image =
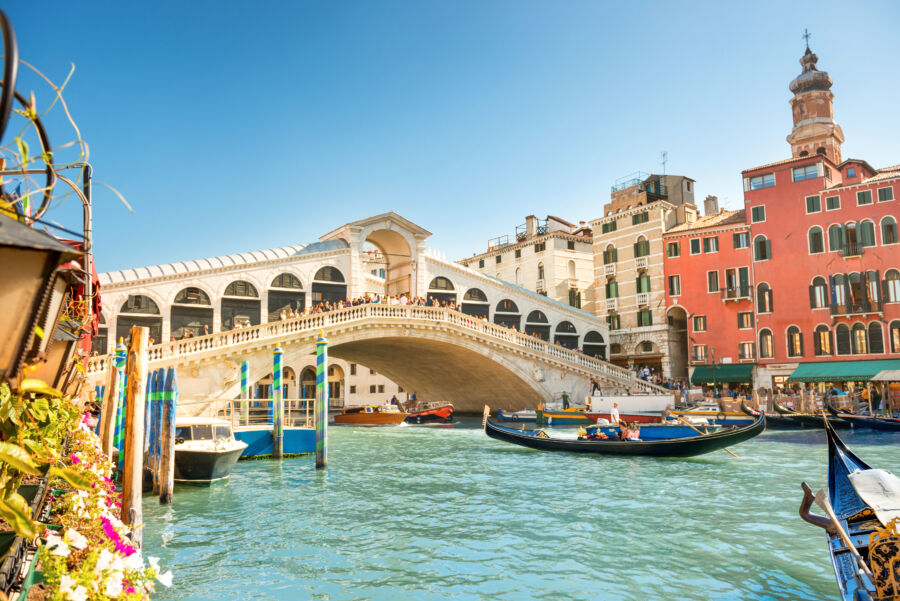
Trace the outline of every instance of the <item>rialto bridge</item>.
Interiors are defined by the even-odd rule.
[[[315,243],[100,274],[103,300],[103,331],[87,370],[92,381],[101,384],[114,343],[134,325],[148,326],[154,341],[150,354],[151,368],[178,366],[181,396],[196,400],[236,398],[239,392],[238,365],[249,360],[251,381],[262,381],[271,371],[272,350],[279,344],[284,351],[284,365],[296,374],[312,363],[315,339],[322,330],[329,341],[329,354],[345,367],[364,365],[424,400],[453,401],[458,410],[476,410],[486,401],[507,408],[525,408],[566,392],[575,399],[587,395],[589,377],[597,377],[609,387],[648,391],[657,387],[635,380],[631,372],[605,362],[608,331],[603,319],[500,280],[483,275],[426,250],[425,240],[431,233],[392,212],[343,225]],[[303,309],[315,304],[369,295],[428,297],[461,309],[379,303],[303,315]],[[305,396],[301,387],[286,394],[294,398]],[[367,401],[366,391],[358,391],[356,403]],[[235,322],[251,326],[233,330]],[[281,318],[288,309],[297,316]]]

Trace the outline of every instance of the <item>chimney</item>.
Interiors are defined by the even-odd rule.
[[[719,213],[718,199],[716,196],[708,195],[704,201],[704,214],[707,216],[714,215]]]
[[[526,234],[527,238],[531,238],[537,235],[537,219],[535,215],[530,215],[526,217]]]

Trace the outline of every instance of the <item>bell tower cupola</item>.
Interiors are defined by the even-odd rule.
[[[801,74],[792,81],[789,87],[794,96],[790,101],[793,115],[793,130],[787,138],[792,150],[792,156],[796,157],[823,154],[837,164],[841,163],[841,148],[844,138],[841,128],[834,120],[833,105],[834,94],[830,91],[833,81],[827,72],[818,70],[816,65],[818,58],[808,47],[808,34],[806,34],[807,42],[806,50],[800,61],[803,69]]]

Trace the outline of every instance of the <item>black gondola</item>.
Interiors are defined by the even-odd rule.
[[[776,412],[783,416],[789,417],[800,423],[802,427],[822,429],[825,427],[825,419],[823,415],[818,415],[814,413],[800,413],[784,407],[776,401],[773,405]],[[840,429],[845,429],[850,427],[850,423],[838,418],[830,420],[830,424],[833,428]]]
[[[843,413],[836,408],[827,400],[825,405],[831,415],[850,423],[854,427],[860,427],[883,431],[900,431],[900,420],[892,418],[883,418],[875,416],[865,416]]]
[[[897,549],[900,543],[897,527],[900,522],[900,479],[886,471],[873,469],[849,450],[830,426],[830,420],[826,420],[825,428],[828,446],[828,501],[824,500],[824,491],[814,495],[809,487],[803,482],[804,496],[799,512],[803,519],[826,530],[828,544],[842,601],[871,601],[875,599],[897,599],[900,595],[899,574],[890,572],[896,569]],[[830,513],[828,517],[813,515],[809,510],[815,498]]]
[[[791,416],[778,414],[772,414],[766,413],[766,427],[770,429],[794,429],[801,428],[802,424]],[[744,413],[753,417],[757,417],[760,412],[750,407],[742,399],[740,407]]]
[[[489,418],[489,409],[486,405],[483,422],[485,433],[492,438],[539,450],[564,451],[583,453],[622,455],[640,455],[664,457],[689,457],[717,451],[752,438],[763,432],[766,426],[765,415],[760,415],[754,423],[742,428],[735,427],[725,428],[717,432],[688,438],[648,441],[594,440],[579,440],[552,438],[542,430],[529,430],[512,428],[493,423]]]

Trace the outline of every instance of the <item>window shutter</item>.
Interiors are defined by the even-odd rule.
[[[771,249],[771,243],[768,239],[765,242],[765,257],[766,259],[770,259],[772,258]]]
[[[873,322],[869,324],[868,332],[869,352],[873,354],[880,354],[884,353],[884,346],[882,333],[883,333],[881,326],[878,322]]]
[[[877,309],[881,309],[881,305],[884,301],[884,297],[880,293],[880,289],[879,285],[880,279],[880,272],[876,270],[873,277],[872,282],[875,285],[870,285],[870,289],[874,287],[875,293],[875,298],[872,299],[873,303],[875,303]]]
[[[809,285],[809,292],[810,308],[812,309],[816,308],[816,287],[813,285]]]
[[[881,283],[882,285],[882,302],[885,299],[890,299],[889,288],[889,282],[886,277]]]
[[[836,339],[837,353],[840,355],[851,355],[850,332],[848,327],[844,326],[842,327],[838,327],[836,331]]]
[[[613,262],[617,262],[617,248],[613,248],[612,253],[613,258]]]
[[[768,308],[769,312],[774,312],[774,293],[773,289],[770,288],[768,292]]]
[[[739,239],[738,234],[733,234],[733,246],[734,248],[738,248],[739,246]]]

